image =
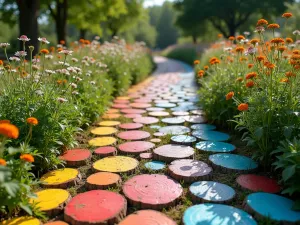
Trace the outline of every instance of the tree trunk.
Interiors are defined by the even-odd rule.
[[[34,46],[34,55],[37,51],[38,53],[38,48],[39,46],[37,38],[38,38],[38,21],[37,21],[40,2],[39,0],[17,0],[17,2],[19,13],[19,28],[20,36],[22,35],[26,35],[30,40],[27,46],[31,45]],[[20,49],[23,49],[23,43],[20,42]]]
[[[86,34],[87,30],[85,29],[80,29],[80,33],[79,38],[81,39],[85,39]]]
[[[195,35],[192,36],[193,41],[193,45],[194,43],[196,46],[197,42],[197,36]]]

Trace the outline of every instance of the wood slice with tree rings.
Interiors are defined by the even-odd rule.
[[[201,161],[190,159],[182,159],[178,160],[172,161],[168,168],[168,173],[169,171],[170,176],[179,181],[184,181],[188,183],[195,182],[193,181],[200,180],[210,180],[212,176],[212,168],[205,163]]]
[[[0,225],[42,225],[41,221],[39,219],[29,216],[20,216],[22,217],[17,217],[0,222]]]
[[[152,153],[146,152],[144,153],[140,153],[140,155],[139,155],[141,159],[152,159],[153,155]]]
[[[130,179],[125,182],[122,188],[124,194],[131,204],[135,207],[146,209],[151,209],[160,210],[167,207],[174,206],[183,193],[183,189],[180,184],[176,181],[167,176],[163,175],[155,174],[149,175],[148,173],[143,175],[137,175]]]
[[[169,126],[161,127],[159,130],[159,132],[167,134],[176,135],[182,135],[190,132],[190,128],[183,126],[177,126],[173,125],[175,126]]]
[[[136,123],[140,123],[148,125],[148,124],[152,124],[160,122],[158,121],[160,120],[154,117],[138,117],[140,118],[135,118],[133,121]]]
[[[140,109],[122,109],[121,112],[127,114],[141,114],[146,113],[146,110]]]
[[[143,127],[143,124],[139,123],[123,123],[125,124],[121,124],[120,123],[119,128],[127,130],[134,130],[139,129]]]
[[[166,163],[161,161],[152,161],[148,162],[144,164],[145,168],[152,170],[161,170],[165,168],[166,168]]]
[[[176,104],[174,103],[160,103],[155,105],[156,107],[167,108],[171,108],[176,107]]]
[[[142,115],[140,114],[124,114],[124,117],[127,118],[132,119],[140,117],[142,117]]]
[[[237,172],[242,172],[246,171],[248,172],[256,170],[258,166],[258,164],[250,158],[240,155],[225,153],[217,153],[219,154],[214,154],[209,156],[209,159],[215,169],[226,172],[232,171]]]
[[[178,117],[173,117],[171,118],[163,118],[161,121],[164,123],[169,124],[173,125],[172,124],[176,125],[177,124],[182,124],[186,121],[182,118]]]
[[[215,125],[207,124],[193,124],[191,127],[191,129],[196,130],[215,130],[216,128],[216,126]]]
[[[217,131],[205,130],[194,130],[192,133],[192,135],[201,140],[208,141],[219,141],[219,142],[223,141],[227,141],[231,138],[230,137],[228,134],[221,132]]]
[[[132,108],[127,104],[122,104],[116,103],[112,105],[112,108],[121,109]]]
[[[64,215],[64,220],[69,223],[73,225],[89,225],[102,224],[113,225],[118,223],[126,216],[127,206],[127,202],[125,198],[121,195],[117,193],[105,190],[94,190],[86,192],[77,195],[69,202],[65,208]]]
[[[151,142],[156,143],[160,143],[161,141],[162,140],[158,138],[157,138],[150,139]]]
[[[61,168],[63,169],[59,169],[52,171],[51,171],[43,175],[40,179],[41,182],[42,180],[42,186],[46,188],[60,188],[64,189],[74,185],[76,185],[76,184],[81,178],[79,171],[77,169],[69,168]]]
[[[36,204],[36,205],[41,211],[46,213],[49,217],[51,216],[55,216],[62,212],[66,204],[70,201],[71,197],[70,193],[68,191],[61,189],[47,189],[36,192],[37,198],[32,198],[30,199],[30,203]]]
[[[131,142],[126,142],[122,144],[121,143],[118,147],[121,152],[129,154],[137,155],[141,153],[149,151],[156,145],[150,142],[144,141],[133,141]]]
[[[178,116],[188,116],[189,114],[189,112],[185,111],[176,111],[171,113],[173,114],[171,115]]]
[[[195,148],[201,150],[201,151],[210,152],[219,153],[217,152],[224,153],[229,153],[235,150],[236,148],[235,146],[229,143],[224,142],[210,141],[201,141],[197,143],[196,144]]]
[[[193,201],[196,202],[201,203],[206,202],[223,203],[230,202],[234,198],[236,193],[234,189],[231,187],[227,185],[220,183],[212,181],[197,181],[192,184],[189,188],[189,192],[191,195]]]
[[[199,225],[203,224],[208,225],[243,225],[241,224],[248,225],[257,225],[257,222],[253,218],[253,217],[244,211],[234,207],[226,205],[221,204],[207,203],[202,204],[194,205],[190,207],[184,212],[183,219],[183,225]]]
[[[112,109],[112,108],[108,110],[104,113],[108,114],[112,114],[119,113],[119,109]]]
[[[129,215],[123,220],[118,224],[121,225],[176,225],[176,222],[174,221],[164,214],[160,212],[153,210],[139,210],[141,211],[137,211]]]
[[[150,133],[145,131],[135,130],[131,130],[133,131],[125,131],[118,133],[118,135],[117,136],[121,139],[130,141],[128,140],[142,140],[146,139],[150,137]]]
[[[98,171],[105,172],[110,172],[117,173],[128,172],[128,173],[133,171],[134,170],[135,170],[139,163],[136,159],[130,157],[122,156],[109,156],[111,157],[106,157],[97,161],[93,164],[93,168]]]
[[[186,122],[198,124],[200,123],[204,123],[208,121],[207,120],[206,117],[198,115],[195,115],[191,116],[186,116],[182,117],[184,118]]]
[[[115,147],[111,146],[103,146],[105,147],[100,147],[95,149],[94,152],[95,155],[101,157],[101,158],[109,156],[113,156],[117,154],[117,149]]]
[[[147,103],[131,103],[130,106],[134,108],[143,109],[151,107],[151,104]]]
[[[153,150],[153,158],[156,160],[167,162],[171,162],[174,160],[180,159],[184,159],[193,158],[194,154],[194,150],[193,148],[189,146],[179,145],[167,144],[169,145],[163,145]]]
[[[101,117],[104,119],[117,119],[121,117],[121,114],[117,113],[113,113],[109,114],[105,114]]]
[[[99,127],[92,129],[90,132],[95,135],[104,136],[112,135],[118,132],[119,131],[115,128],[113,127]]]
[[[154,107],[150,107],[145,109],[148,111],[156,112],[159,111],[164,111],[165,109],[164,108]]]
[[[117,139],[113,137],[96,137],[98,138],[94,138],[90,140],[88,141],[90,142],[88,142],[90,146],[100,147],[104,146],[108,146],[113,145],[117,142]]]
[[[244,175],[240,175],[236,180],[237,182],[241,187],[254,192],[259,192],[261,191],[271,193],[276,193],[280,192],[281,188],[278,184],[276,180],[263,176],[261,176],[253,174],[246,174]]]
[[[263,218],[268,218],[273,221],[279,222],[281,224],[298,224],[300,220],[300,212],[293,210],[293,205],[294,207],[295,202],[289,199],[279,195],[268,193],[261,192],[257,192],[251,194],[246,197],[245,204],[245,210],[254,215],[255,217],[260,218],[265,217]]]
[[[63,221],[51,221],[53,222],[48,222],[45,224],[43,225],[67,225],[69,224]]]
[[[121,123],[118,121],[102,121],[98,123],[98,125],[106,127],[114,127],[119,125]]]
[[[117,174],[109,172],[98,172],[94,174],[93,174],[88,177],[86,182],[86,186],[88,190],[102,189],[106,189],[110,188],[115,187],[121,183],[121,177]]]
[[[153,112],[149,112],[148,115],[151,116],[158,117],[162,117],[169,116],[169,112],[161,111],[155,111]]]
[[[175,136],[172,136],[171,139],[171,143],[176,144],[184,145],[188,145],[190,146],[194,144],[197,140],[195,137],[187,135],[179,135]]]
[[[90,150],[86,149],[70,149],[72,150],[67,150],[61,157],[60,155],[60,159],[64,160],[66,162],[67,166],[75,167],[78,166],[85,165],[87,160],[88,160],[91,158],[91,154]]]

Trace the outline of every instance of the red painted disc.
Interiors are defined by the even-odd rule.
[[[143,127],[143,124],[139,123],[123,123],[125,124],[120,124],[119,126],[121,129],[132,130],[138,129]]]
[[[122,104],[116,103],[111,106],[114,108],[119,109],[123,109],[130,108],[130,106],[126,104]]]
[[[238,184],[242,187],[250,190],[256,192],[261,191],[271,193],[276,193],[280,192],[281,188],[276,181],[270,178],[253,174],[247,174],[245,175],[240,175],[236,180]]]
[[[154,117],[138,117],[140,118],[135,118],[133,121],[137,123],[148,124],[153,124],[159,122],[159,119],[158,119]]]
[[[151,104],[147,103],[131,103],[130,106],[134,108],[138,108],[142,109],[146,108],[151,107]]]
[[[127,142],[119,145],[118,147],[121,152],[129,153],[134,154],[139,154],[139,153],[148,151],[154,147],[156,145],[150,142],[144,141],[135,141],[133,142]]]
[[[112,224],[120,222],[122,218],[126,213],[127,203],[125,198],[121,195],[117,193],[109,191],[103,190],[94,190],[90,191],[76,195],[66,206],[64,212],[64,220],[69,223],[74,224],[83,224],[87,225],[100,224]]]
[[[68,167],[69,166],[75,166],[84,165],[86,160],[90,159],[91,155],[91,154],[90,150],[86,149],[71,149],[73,150],[68,150],[61,156],[59,157],[63,160],[66,161]]]
[[[183,194],[183,190],[180,184],[176,181],[167,176],[163,175],[155,174],[149,175],[148,173],[143,175],[139,175],[132,178],[125,182],[122,188],[124,194],[134,206],[139,206],[142,208],[154,208],[158,210],[162,209],[166,207],[173,206],[178,198]]]
[[[124,140],[142,140],[150,137],[150,133],[149,133],[145,131],[134,130],[132,131],[126,131],[118,133],[118,137]]]
[[[127,114],[141,114],[146,113],[146,111],[142,109],[122,109],[121,112]]]
[[[136,212],[127,216],[119,225],[176,225],[176,222],[174,221],[164,214],[160,212],[153,210],[139,210],[141,211],[136,211]]]
[[[134,118],[142,117],[142,115],[140,114],[124,114],[124,117],[127,118],[131,119]]]
[[[153,156],[152,153],[151,153],[145,152],[147,153],[142,153],[139,155],[141,159],[152,159]]]
[[[112,156],[116,154],[117,150],[115,147],[109,146],[103,146],[105,147],[100,147],[95,149],[94,152],[94,154],[101,156],[101,157]]]

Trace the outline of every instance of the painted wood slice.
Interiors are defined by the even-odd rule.
[[[159,99],[161,100],[156,100],[154,101],[156,104],[160,104],[163,103],[161,104],[168,103],[170,102],[167,100],[163,100]]]
[[[161,141],[162,140],[158,138],[157,138],[150,139],[151,142],[156,143],[160,143]]]
[[[106,136],[115,134],[115,133],[119,131],[115,128],[113,127],[98,127],[91,130],[91,132],[92,134],[102,136]]]
[[[191,113],[195,115],[205,115],[205,112],[204,111],[199,109],[200,110],[192,110]]]
[[[217,169],[225,171],[230,170],[237,172],[245,171],[249,171],[257,169],[258,165],[257,163],[250,158],[240,155],[224,153],[220,153],[218,154],[211,155],[210,154],[209,159],[212,163],[213,166]]]
[[[162,117],[169,116],[169,112],[161,111],[155,111],[153,112],[149,112],[148,115],[151,116],[158,117]]]
[[[153,132],[153,136],[158,137],[163,137],[167,135],[166,133],[159,132],[155,132],[154,134]]]
[[[140,109],[122,109],[121,112],[127,114],[141,114],[146,113],[146,110]]]
[[[127,130],[133,130],[138,129],[143,127],[143,124],[139,123],[123,123],[125,124],[121,124],[120,123],[119,128]]]
[[[90,142],[88,142],[90,146],[100,147],[105,146],[109,146],[115,144],[117,141],[117,139],[113,137],[96,137],[98,138],[94,138],[90,140],[88,141]]]
[[[166,162],[170,162],[177,159],[181,159],[192,158],[194,155],[194,150],[193,148],[189,146],[179,145],[167,144],[169,145],[163,145],[153,150],[153,157],[154,159]]]
[[[229,143],[224,142],[210,141],[201,141],[197,143],[195,147],[200,150],[202,151],[211,152],[216,152],[214,153],[220,152],[224,153],[229,152],[231,152],[235,150],[236,148],[235,146]]]
[[[212,172],[212,168],[205,163],[201,161],[190,159],[182,159],[178,160],[172,161],[168,168],[170,176],[179,181],[183,180],[184,181],[188,183],[192,182],[196,180],[208,180],[211,178]]]
[[[191,129],[196,130],[215,130],[216,128],[216,126],[209,124],[195,124],[191,126]]]
[[[151,107],[151,104],[147,103],[131,103],[130,106],[134,108],[144,109],[147,108]]]
[[[141,159],[152,159],[153,155],[152,153],[146,152],[144,153],[142,153],[139,155]]]
[[[255,213],[256,216],[261,217],[267,217],[274,221],[279,221],[283,223],[285,222],[294,223],[300,221],[300,212],[292,210],[292,208],[295,202],[287,198],[274,194],[267,193],[261,192],[256,192],[258,193],[253,193],[247,196],[246,201],[246,210],[250,212]]]
[[[164,111],[165,109],[164,108],[154,107],[150,107],[145,109],[148,111],[156,112],[155,111],[157,112],[158,111]]]
[[[146,174],[142,175],[137,175],[125,182],[122,188],[124,194],[129,200],[129,201],[133,206],[145,209],[145,208],[152,209],[160,210],[166,207],[173,206],[175,205],[176,201],[183,194],[183,190],[180,184],[169,177],[164,175],[154,174],[151,175]]]
[[[173,114],[171,115],[178,116],[188,116],[189,114],[189,112],[185,111],[176,111],[171,113]]]
[[[119,184],[121,183],[121,177],[117,174],[109,172],[100,172],[93,174],[88,177],[86,183],[86,187],[90,190],[101,189],[105,189],[115,187]]]
[[[116,99],[115,98],[114,103],[121,104],[127,104],[131,102],[129,100],[121,99]]]
[[[176,135],[182,135],[190,132],[190,129],[188,127],[182,126],[177,126],[173,125],[175,126],[166,126],[159,129],[159,132],[167,134]]]
[[[49,222],[43,225],[67,225],[69,224],[63,221],[51,221],[53,222]]]
[[[105,224],[109,224],[109,225],[118,223],[126,216],[127,206],[127,202],[125,198],[121,195],[117,193],[109,191],[103,190],[93,190],[87,192],[76,195],[67,205],[64,212],[64,220],[70,224],[83,225]]]
[[[148,124],[152,124],[160,122],[158,121],[160,120],[154,117],[138,117],[140,118],[135,118],[133,121],[136,123],[140,123],[148,125]]]
[[[183,225],[198,225],[202,224],[209,225],[257,225],[256,221],[249,214],[244,211],[234,207],[221,204],[206,203],[202,204],[196,205],[190,207],[184,212],[183,219]]]
[[[182,117],[184,118],[186,122],[198,124],[200,123],[204,123],[208,121],[207,120],[204,116],[197,115],[193,115],[195,116],[186,116]]]
[[[107,109],[106,114],[112,114],[119,113],[119,109],[112,109],[112,108],[108,110]]]
[[[129,100],[131,98],[128,96],[120,96],[115,99],[125,100]]]
[[[176,107],[176,104],[172,103],[160,103],[155,105],[156,107],[167,108],[171,108]]]
[[[71,197],[70,193],[68,191],[61,189],[45,189],[47,190],[42,190],[35,193],[37,196],[37,198],[32,198],[31,197],[30,202],[36,204],[42,212],[44,212],[49,216],[55,216],[62,212],[66,203],[70,201]]]
[[[135,99],[134,102],[137,103],[150,103],[153,101],[151,99],[147,98],[142,98],[138,99]]]
[[[98,125],[106,127],[114,127],[119,125],[121,123],[118,121],[100,121],[102,122],[98,123]]]
[[[161,170],[165,168],[166,168],[166,166],[165,162],[159,161],[153,161],[145,163],[145,165],[144,165],[147,169],[154,170]]]
[[[71,150],[67,150],[60,158],[66,162],[67,166],[78,166],[85,165],[87,160],[88,160],[91,158],[91,154],[90,150],[86,149],[73,149]]]
[[[138,166],[139,162],[135,159],[130,157],[122,156],[111,156],[99,160],[97,161],[93,164],[93,168],[98,171],[107,172],[117,172],[115,173],[130,172],[132,171]]]
[[[109,114],[105,114],[101,117],[104,119],[117,119],[121,117],[121,114],[117,113],[113,113]]]
[[[42,186],[48,188],[63,188],[61,189],[67,188],[76,184],[80,179],[80,175],[78,170],[77,169],[67,168],[61,168],[63,169],[59,169],[52,171],[51,171],[43,175],[40,179],[41,182],[42,180]]]
[[[174,144],[188,145],[192,145],[198,140],[195,137],[186,135],[179,135],[175,136],[172,136],[171,138],[171,142]]]
[[[121,143],[118,147],[120,151],[125,153],[132,154],[139,154],[143,152],[145,152],[151,150],[154,146],[155,148],[155,144],[151,143],[152,142],[142,141],[135,141],[131,142],[126,142],[122,144]]]
[[[231,201],[235,196],[235,190],[229,186],[224,184],[212,181],[198,181],[194,183],[189,187],[189,192],[190,192],[195,203],[196,202],[206,202],[223,203]]]
[[[182,124],[186,121],[182,118],[178,117],[173,117],[171,118],[164,118],[161,120],[163,123],[170,124]]]
[[[152,129],[157,130],[161,128],[161,126],[157,125],[150,125],[152,126],[148,126]]]
[[[0,222],[0,225],[40,225],[42,224],[41,221],[36,218],[29,216],[24,216],[20,217],[16,217],[8,220],[3,220],[5,221]]]
[[[280,192],[281,188],[278,184],[277,181],[267,177],[253,174],[248,174],[244,175],[240,175],[237,179],[237,182],[241,187],[255,192],[259,192],[259,191],[271,193],[276,193]]]
[[[94,152],[94,154],[101,157],[112,156],[116,155],[117,153],[117,149],[115,147],[111,146],[103,146],[105,147],[100,147],[95,149]]]
[[[203,130],[196,130],[192,132],[192,135],[201,140],[210,141],[227,141],[231,138],[230,137],[228,134],[221,132],[217,131]]]
[[[150,133],[145,131],[133,130],[131,131],[126,131],[118,133],[118,137],[124,140],[142,140],[146,139],[150,137]]]
[[[140,114],[124,114],[124,117],[127,118],[132,119],[140,117],[142,117],[142,115]]]
[[[121,109],[132,108],[127,104],[122,104],[116,103],[112,105],[112,108]]]
[[[127,216],[119,225],[176,225],[176,222],[174,221],[164,214],[160,212],[153,210],[139,210],[141,211],[137,211]]]

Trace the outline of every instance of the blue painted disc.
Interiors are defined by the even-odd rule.
[[[220,204],[204,203],[206,204],[201,204],[192,206],[187,209],[184,213],[183,218],[183,224],[186,225],[224,225],[257,225],[256,221],[249,214],[244,211],[231,206]]]
[[[186,135],[177,135],[179,136],[175,136],[171,137],[171,141],[177,144],[192,144],[198,140],[195,137]]]
[[[160,129],[162,127],[158,125],[151,125],[150,128],[156,130]]]
[[[155,105],[157,106],[155,107],[167,108],[171,108],[176,107],[176,104],[172,103],[160,103]]]
[[[145,167],[152,170],[161,170],[165,168],[166,166],[167,165],[163,162],[159,161],[153,161],[145,163]]]
[[[163,127],[159,129],[159,132],[167,134],[176,135],[180,135],[185,134],[191,131],[190,130],[188,127],[182,126],[165,126],[167,127]]]
[[[228,134],[221,132],[217,131],[203,130],[196,130],[192,132],[192,135],[198,138],[199,139],[209,141],[225,141],[229,140],[230,136]]]
[[[163,123],[172,124],[183,124],[185,121],[185,119],[178,117],[173,117],[171,118],[164,118],[161,120]]]
[[[284,221],[293,222],[300,221],[300,212],[292,210],[292,206],[294,205],[294,201],[291,200],[287,198],[274,194],[267,193],[261,192],[256,192],[258,193],[253,193],[247,196],[246,200],[246,204],[253,210],[259,214],[263,216],[268,217],[273,220],[278,221]]]
[[[196,130],[215,130],[216,128],[216,126],[209,124],[195,124],[191,126],[191,129]]]
[[[240,155],[224,153],[221,153],[217,154],[211,155],[210,154],[209,159],[213,164],[230,169],[239,170],[252,170],[257,168],[258,166],[258,164],[250,158]]]
[[[226,153],[227,152],[231,152],[235,150],[237,148],[233,145],[225,142],[207,141],[201,141],[197,143],[195,147],[200,150],[204,151],[213,152],[222,152]]]
[[[212,181],[200,181],[193,183],[189,188],[190,192],[197,198],[199,198],[202,200],[214,202],[224,202],[230,200],[235,196],[235,192],[234,189],[227,185],[220,183]]]

